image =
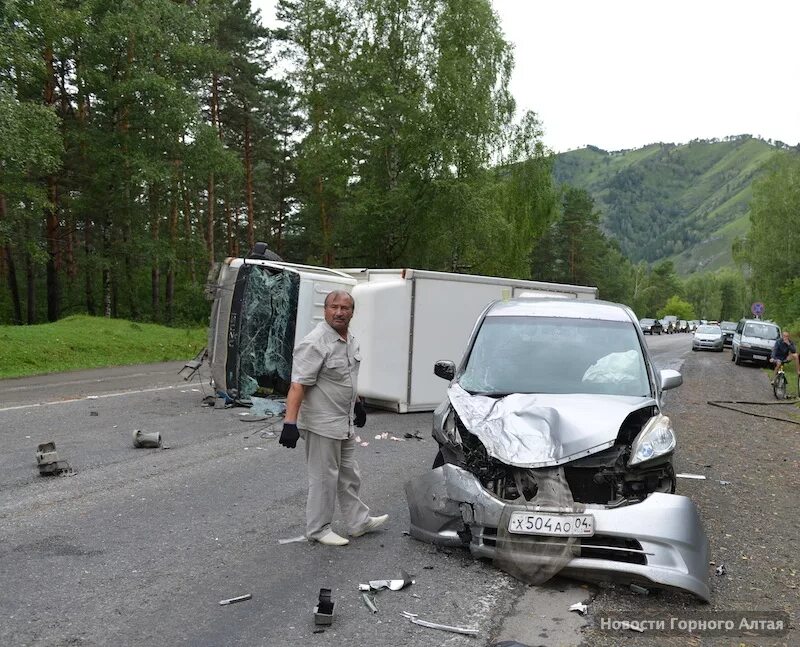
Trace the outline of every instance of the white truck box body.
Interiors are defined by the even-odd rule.
[[[512,279],[407,269],[342,269],[358,281],[352,291],[356,304],[351,330],[359,341],[363,353],[359,377],[359,393],[369,404],[401,413],[432,410],[445,398],[447,383],[433,374],[434,362],[444,359],[460,361],[477,317],[487,304],[493,300],[523,296],[559,296],[564,298],[597,299],[597,288]]]

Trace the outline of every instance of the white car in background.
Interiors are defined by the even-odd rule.
[[[720,325],[701,325],[695,330],[693,338],[692,347],[692,351],[703,350],[711,350],[721,352],[723,351],[724,341],[723,333]]]

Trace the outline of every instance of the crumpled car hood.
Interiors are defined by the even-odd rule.
[[[489,455],[509,465],[525,468],[534,468],[560,465],[582,456],[590,455],[613,445],[623,422],[633,411],[658,405],[652,397],[599,395],[591,394],[511,394],[501,398],[470,394],[455,382],[448,389],[449,400],[467,430],[479,438]]]

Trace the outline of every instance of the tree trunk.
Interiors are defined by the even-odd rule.
[[[244,142],[244,155],[245,175],[246,185],[245,185],[247,209],[247,235],[248,249],[252,250],[255,244],[254,221],[254,202],[253,189],[252,166],[252,147],[251,142],[250,119],[247,105],[245,105]]]
[[[174,317],[174,292],[175,270],[178,252],[177,248],[178,228],[178,197],[179,185],[177,172],[174,177],[171,195],[170,206],[169,234],[170,250],[166,281],[165,302],[167,323],[173,323]]]
[[[215,204],[214,181],[214,173],[209,173],[207,195],[208,195],[207,214],[207,219],[205,237],[206,241],[207,257],[209,267],[213,266],[215,258],[214,249],[214,234]]]
[[[35,301],[35,269],[32,257],[28,251],[25,255],[26,275],[26,320],[28,325],[32,325],[36,323]]]
[[[151,309],[153,321],[161,321],[160,303],[160,254],[159,249],[160,227],[158,191],[151,184],[148,191],[148,201],[150,209],[151,219],[151,233],[153,245],[153,255],[151,267]]]
[[[84,220],[84,250],[86,262],[84,271],[85,281],[85,296],[87,313],[91,316],[96,316],[96,305],[94,296],[93,279],[94,265],[91,260],[94,255],[94,251],[92,239],[92,221],[87,211]]]
[[[13,325],[21,325],[22,321],[21,306],[18,284],[16,274],[16,269],[10,246],[8,243],[4,246],[4,253],[7,269],[7,280],[11,298],[13,311],[12,318]],[[0,222],[6,219],[6,200],[4,195],[0,194]]]
[[[182,173],[180,182],[182,197],[184,217],[184,246],[188,246],[189,242],[193,240],[193,218],[195,211],[194,207],[189,197],[188,190],[186,186],[185,178]],[[196,279],[194,260],[194,256],[191,251],[187,256],[186,260],[188,264],[189,278],[191,283],[195,285]]]
[[[48,190],[50,203],[46,217],[47,262],[46,266],[47,290],[47,311],[48,321],[53,322],[58,320],[60,312],[60,298],[61,294],[59,276],[58,272],[61,264],[59,245],[58,194],[55,177],[51,175],[48,179]]]
[[[325,199],[322,177],[318,175],[316,189],[321,223],[322,237],[322,264],[328,267],[332,267],[334,263],[334,255],[332,247],[332,223]]]

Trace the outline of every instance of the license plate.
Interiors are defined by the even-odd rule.
[[[759,360],[765,360],[768,358],[764,355],[758,355],[754,354],[753,357],[754,359]]]
[[[508,531],[514,534],[523,534],[557,536],[568,536],[573,537],[590,536],[594,535],[594,522],[592,515],[561,515],[518,512],[513,512],[509,520]]]

